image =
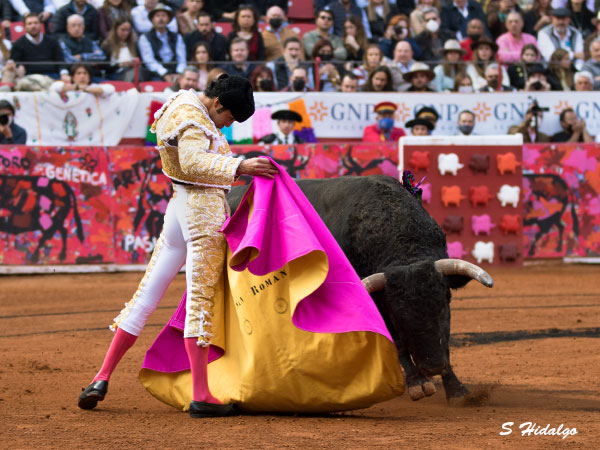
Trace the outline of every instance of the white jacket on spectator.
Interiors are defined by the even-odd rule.
[[[487,85],[487,80],[478,73],[474,65],[472,63],[467,66],[466,73],[471,78],[474,91],[477,92],[482,88]],[[502,81],[502,85],[509,87],[510,85],[510,80],[507,72],[504,66],[501,66]]]
[[[114,86],[110,84],[100,84],[92,83],[87,87],[101,88],[103,92],[99,97],[106,97],[112,94],[116,91]],[[62,81],[56,81],[49,86],[49,92],[55,92],[59,94],[62,92],[65,83]]]
[[[567,51],[577,70],[581,70],[583,63],[582,59],[574,59],[574,53],[580,52],[583,53],[584,49],[584,41],[580,32],[575,28],[571,26],[568,26],[565,38],[561,40],[553,25],[547,25],[538,32],[538,47],[545,61],[549,61],[552,54],[556,49],[561,48]]]
[[[14,10],[18,12],[20,16],[23,16],[30,11],[26,4],[25,4],[24,0],[9,0]],[[54,14],[57,8],[52,0],[44,0],[44,12],[48,12]]]

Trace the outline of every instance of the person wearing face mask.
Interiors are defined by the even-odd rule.
[[[441,23],[438,10],[434,8],[425,8],[422,13],[425,22],[424,29],[420,34],[415,37],[415,41],[421,50],[420,60],[426,62],[432,67],[441,62],[444,54],[444,45],[450,40],[456,40],[456,36],[454,32],[440,28]]]
[[[446,3],[441,12],[441,27],[456,33],[458,39],[464,39],[467,35],[467,25],[469,21],[475,18],[479,19],[485,27],[487,19],[480,3],[475,0],[454,0]],[[486,28],[482,33],[489,34]]]
[[[305,141],[294,134],[293,131],[297,123],[303,122],[301,115],[294,111],[288,110],[280,110],[271,115],[271,120],[277,120],[277,124],[278,130],[261,138],[257,143],[266,144],[277,145],[281,144],[286,145],[291,145],[304,143]]]
[[[14,123],[14,119],[15,111],[13,106],[8,100],[0,100],[0,144],[26,144],[27,138],[26,130]]]
[[[289,79],[289,85],[280,90],[283,92],[311,92],[312,90],[308,85],[309,81],[308,76],[308,72],[306,68],[301,66],[298,66],[293,70]]]
[[[487,7],[487,26],[494,39],[497,39],[499,36],[508,31],[507,24],[507,16],[512,12],[522,12],[516,0],[490,0]]]
[[[283,43],[289,38],[293,37],[298,38],[298,35],[288,26],[287,19],[283,10],[278,6],[271,6],[267,11],[266,16],[267,26],[262,32],[262,37],[264,42],[266,61],[272,61],[282,56],[283,54]]]
[[[461,47],[467,52],[463,56],[463,61],[473,61],[473,54],[472,45],[476,42],[483,36],[484,32],[484,26],[483,22],[479,19],[474,18],[470,20],[467,25],[467,35],[464,39],[460,40]]]
[[[458,130],[457,136],[469,136],[474,135],[473,131],[475,124],[476,119],[475,115],[472,111],[468,110],[464,110],[459,113],[457,126]]]
[[[394,49],[398,42],[404,41],[409,43],[411,47],[413,55],[415,59],[422,59],[422,48],[420,47],[412,36],[409,26],[409,20],[407,14],[398,14],[391,17],[387,25],[385,33],[383,37],[379,42],[380,47],[387,58],[393,58]]]
[[[464,93],[473,93],[474,91],[473,84],[471,79],[466,73],[462,72],[457,74],[454,79],[454,85],[453,92]]]
[[[341,81],[340,73],[343,72],[343,67],[339,64],[333,63],[333,47],[328,40],[322,39],[316,43],[313,49],[312,60],[320,60],[317,72],[317,66],[315,63],[314,73],[318,76],[320,81],[319,86],[319,91],[330,92],[335,92],[337,89]]]
[[[520,124],[511,126],[508,131],[508,134],[522,134],[523,138],[523,143],[539,143],[550,142],[551,138],[538,130],[542,127],[543,119],[543,113],[539,108],[536,108],[532,105],[527,111],[522,122]],[[534,109],[536,110],[534,115]]]
[[[263,65],[258,65],[253,71],[250,76],[250,81],[255,92],[271,92],[275,91],[274,80],[273,74],[267,66]]]
[[[394,116],[397,109],[397,105],[391,102],[381,102],[375,105],[374,110],[377,116],[377,121],[375,124],[365,127],[363,134],[363,142],[395,142],[401,137],[407,135],[402,128],[394,127]]]

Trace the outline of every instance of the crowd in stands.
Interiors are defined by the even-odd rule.
[[[289,4],[286,0],[160,0],[0,0],[0,64],[1,76],[0,90],[51,90],[62,93],[75,89],[98,95],[111,95],[110,81],[156,81],[169,85],[172,92],[184,87],[201,90],[222,72],[250,78],[256,91],[426,92],[577,91],[600,90],[600,0],[299,0]]]

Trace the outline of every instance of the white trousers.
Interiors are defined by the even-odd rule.
[[[226,218],[225,194],[222,189],[185,186],[174,184],[174,194],[169,203],[165,215],[163,229],[157,242],[145,274],[135,294],[115,320],[112,328],[118,327],[131,334],[139,336],[148,318],[156,308],[168,287],[181,268],[185,263],[187,292],[185,329],[183,337],[198,337],[198,345],[208,346],[212,337],[211,321],[216,289],[222,275],[226,251],[226,244],[223,234],[219,231]]]

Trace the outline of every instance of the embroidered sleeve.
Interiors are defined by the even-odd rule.
[[[215,185],[222,185],[229,186],[233,183],[238,166],[241,162],[241,158],[234,158],[231,154],[225,155],[214,153],[206,153],[210,146],[210,140],[202,130],[196,127],[188,127],[181,134],[178,141],[179,159],[181,170],[187,175],[201,181]]]

